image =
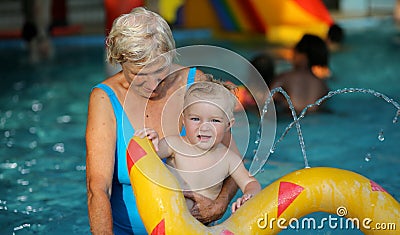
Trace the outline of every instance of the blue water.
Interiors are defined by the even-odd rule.
[[[86,201],[85,174],[85,148],[84,137],[88,97],[91,87],[104,79],[103,46],[102,37],[55,38],[56,54],[53,61],[36,66],[29,65],[26,60],[26,53],[20,41],[0,41],[0,48],[2,55],[0,59],[1,82],[0,91],[0,234],[89,234]],[[400,190],[399,151],[397,144],[400,138],[400,126],[391,122],[396,110],[384,101],[370,95],[362,94],[346,94],[332,98],[326,103],[330,113],[308,115],[301,122],[310,167],[323,166],[336,167],[357,172],[375,181],[400,201]],[[347,87],[360,87],[374,89],[400,101],[400,44],[395,40],[396,32],[390,20],[383,20],[366,28],[360,27],[347,31],[345,48],[331,56],[331,66],[334,77],[328,82],[332,90]],[[287,173],[303,168],[304,164],[295,128],[279,145],[262,170],[256,177],[264,187]],[[247,57],[253,56],[263,45],[226,42],[226,46]],[[351,231],[283,231],[282,234],[347,234]],[[286,116],[278,115],[277,134],[279,135],[291,120]],[[249,116],[253,131],[257,129],[257,121],[255,116]],[[247,166],[252,160],[247,154],[246,159]],[[379,133],[383,133],[384,141],[378,139]],[[326,216],[325,214],[315,214],[316,218]],[[212,42],[218,45],[225,45],[225,42]],[[287,66],[284,62],[280,62],[281,67]],[[188,43],[178,41],[178,45]]]

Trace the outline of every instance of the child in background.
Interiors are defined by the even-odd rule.
[[[188,190],[195,191],[211,199],[215,199],[220,192],[222,185],[224,179],[230,175],[235,181],[243,192],[243,196],[237,199],[232,206],[232,214],[245,202],[251,198],[262,189],[256,178],[250,176],[244,165],[240,156],[229,149],[221,143],[224,136],[230,129],[234,123],[233,113],[236,102],[236,96],[226,87],[214,80],[194,83],[187,91],[184,98],[184,107],[182,115],[184,125],[186,129],[186,136],[168,136],[160,140],[157,133],[153,129],[147,128],[139,131],[134,134],[143,138],[147,136],[153,143],[160,158],[166,158],[171,171],[174,173],[180,183],[182,190]],[[193,202],[187,198],[187,204],[189,209],[193,206]]]

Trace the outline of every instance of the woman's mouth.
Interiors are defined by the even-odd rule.
[[[154,92],[155,89],[148,88],[144,88],[144,89],[147,93],[151,93]]]

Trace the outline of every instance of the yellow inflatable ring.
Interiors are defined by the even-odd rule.
[[[322,167],[303,169],[289,174],[276,181],[264,189],[240,208],[237,212],[221,224],[211,227],[206,227],[192,216],[188,210],[182,193],[170,188],[178,188],[179,184],[155,153],[151,143],[146,139],[135,137],[129,143],[127,154],[127,160],[130,177],[137,202],[138,209],[144,224],[149,234],[168,234],[172,235],[183,234],[197,234],[201,235],[210,234],[276,234],[297,219],[313,212],[321,211],[344,216],[354,222],[358,221],[360,230],[367,234],[400,234],[400,204],[381,187],[374,182],[356,173],[339,169]]]

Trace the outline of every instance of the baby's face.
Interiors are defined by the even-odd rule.
[[[203,101],[197,101],[187,107],[184,111],[183,121],[186,129],[186,133],[188,141],[192,144],[199,148],[204,150],[208,150],[218,145],[223,140],[225,133],[230,129],[230,124],[226,114],[221,108],[211,102]]]

